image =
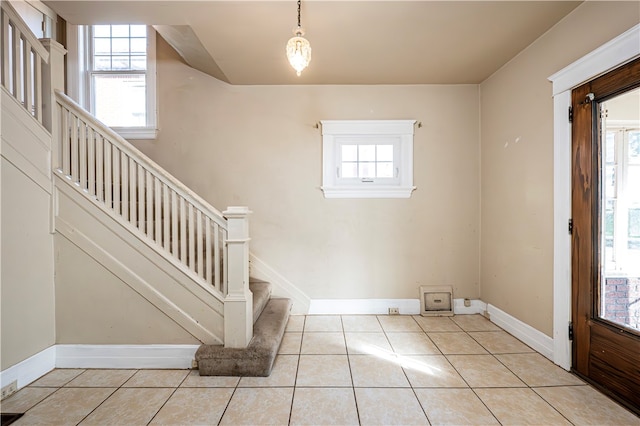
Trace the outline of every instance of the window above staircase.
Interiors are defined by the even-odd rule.
[[[153,28],[143,25],[94,25],[90,26],[74,26],[69,36],[69,64],[78,64],[68,69],[69,91],[73,98],[100,120],[126,139],[154,139],[157,135],[156,80],[155,49],[155,32]]]

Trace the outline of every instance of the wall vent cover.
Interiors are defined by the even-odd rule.
[[[424,316],[451,316],[454,314],[453,309],[453,295],[452,286],[420,286],[420,293],[421,315]]]

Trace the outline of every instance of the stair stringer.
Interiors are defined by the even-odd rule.
[[[223,296],[213,288],[206,289],[189,276],[189,272],[171,262],[154,249],[144,236],[137,234],[134,227],[104,210],[100,205],[89,198],[74,184],[55,171],[54,207],[55,229],[96,260],[140,295],[194,337],[205,344],[222,344],[224,340],[224,305]]]
[[[311,300],[304,292],[276,271],[265,262],[250,252],[249,259],[250,276],[252,281],[264,281],[269,282],[272,286],[272,297],[285,298],[291,299],[292,303],[291,314],[307,314],[309,311]]]

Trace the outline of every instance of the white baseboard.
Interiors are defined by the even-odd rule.
[[[487,304],[480,300],[475,299],[470,301],[470,306],[466,307],[464,304],[465,299],[454,299],[454,314],[459,315],[463,315],[484,314],[487,308]]]
[[[388,314],[390,308],[399,308],[400,314],[407,315],[416,315],[420,314],[420,304],[418,299],[312,299],[309,308],[309,314],[316,315],[326,314],[347,315],[351,314],[355,315],[360,314],[364,314],[379,315]]]
[[[56,346],[54,345],[6,369],[0,373],[0,387],[5,387],[16,379],[18,390],[41,377],[52,370],[56,367]]]
[[[537,330],[525,323],[492,305],[488,304],[487,309],[491,321],[526,344],[552,361],[553,361],[554,343],[552,338]]]
[[[312,299],[310,305],[309,310],[309,314],[360,315],[358,314],[381,315],[388,314],[390,308],[398,308],[401,315],[420,315],[420,303],[419,299]],[[487,304],[479,300],[471,300],[471,307],[464,307],[464,299],[454,299],[454,314],[482,314],[486,309]]]
[[[57,345],[56,368],[107,368],[158,369],[190,369],[199,345]]]
[[[192,364],[198,345],[54,345],[19,363],[0,372],[0,378],[1,388],[16,380],[18,389],[24,387],[43,376],[55,368],[150,369],[192,369]]]
[[[190,369],[197,349],[199,345],[54,345],[0,373],[0,383],[2,388],[17,379],[19,389],[36,380],[55,368],[172,369]],[[464,307],[464,299],[454,299],[454,313],[459,314],[480,314],[486,311],[490,316],[490,320],[549,359],[553,360],[553,339],[494,306],[478,300],[472,300],[470,307]],[[377,315],[388,314],[389,307],[398,307],[402,315],[417,315],[421,312],[418,299],[318,299],[311,301],[309,314],[368,314]]]

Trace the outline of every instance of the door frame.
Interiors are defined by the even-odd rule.
[[[571,124],[569,120],[569,109],[571,105],[571,90],[590,80],[640,56],[640,23],[559,71],[548,78],[553,84],[552,92],[554,101],[554,258],[553,299],[554,303],[553,326],[553,362],[570,371],[572,361],[571,342],[568,337],[568,330],[571,319],[571,236],[568,231],[569,221],[571,217],[571,182],[572,168],[571,145]]]

